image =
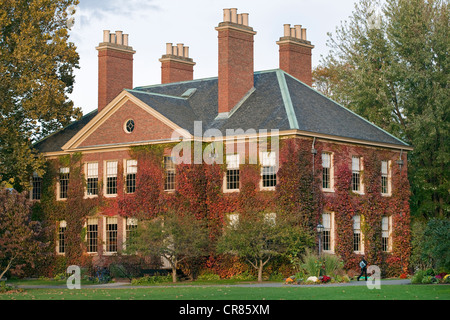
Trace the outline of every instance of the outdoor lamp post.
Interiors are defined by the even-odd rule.
[[[317,226],[317,230],[319,238],[319,258],[321,255],[322,245],[321,243],[322,239],[322,235],[324,228],[325,227],[321,224],[318,224]]]

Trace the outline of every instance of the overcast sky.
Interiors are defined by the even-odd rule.
[[[196,62],[193,78],[197,79],[217,76],[217,32],[215,28],[223,19],[223,8],[237,8],[239,13],[249,13],[249,24],[257,33],[255,37],[255,71],[278,68],[278,46],[276,42],[283,34],[283,24],[300,24],[307,29],[307,38],[316,47],[313,51],[313,67],[319,63],[321,55],[326,55],[328,51],[326,44],[328,39],[327,32],[331,32],[352,14],[356,0],[191,0],[80,0],[75,17],[75,23],[71,31],[71,41],[75,43],[80,57],[80,69],[76,70],[76,81],[73,92],[70,96],[77,107],[81,107],[85,114],[97,108],[98,57],[95,48],[102,40],[104,30],[120,30],[129,35],[129,45],[137,51],[134,57],[134,87],[161,83],[161,66],[158,60],[165,53],[166,43],[183,43],[190,48],[190,56]]]

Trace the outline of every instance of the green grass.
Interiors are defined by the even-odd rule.
[[[328,287],[310,287],[294,286],[272,287],[234,287],[225,285],[220,287],[214,286],[156,286],[148,288],[125,288],[103,289],[83,288],[79,290],[69,290],[63,287],[59,289],[26,289],[22,292],[14,293],[0,294],[0,300],[450,300],[450,285],[383,285],[380,290],[370,290],[364,286]]]

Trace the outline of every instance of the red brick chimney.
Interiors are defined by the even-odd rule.
[[[312,85],[312,50],[314,47],[311,42],[306,40],[306,29],[300,25],[296,25],[292,29],[289,24],[284,24],[284,36],[280,38],[277,43],[279,46],[279,52],[280,68],[304,83],[310,86]]]
[[[100,111],[108,104],[124,89],[133,89],[133,56],[135,52],[128,44],[128,35],[121,32],[123,31],[117,31],[111,34],[109,30],[105,30],[103,34],[103,42],[97,47],[98,53],[99,70],[98,71],[98,111]]]
[[[159,60],[161,63],[161,80],[162,84],[185,81],[193,80],[193,68],[195,64],[191,58],[189,58],[189,47],[187,47],[182,44],[177,44],[177,46],[172,46],[172,43],[166,43],[166,54]]]
[[[254,60],[253,56],[254,52],[253,45],[255,32],[252,28],[248,26],[248,14],[237,14],[237,9],[233,8],[231,9],[224,9],[224,21],[220,23],[216,29],[218,32],[218,59],[219,63],[218,70],[218,113],[225,113],[230,112],[233,108],[246,94],[254,85]]]

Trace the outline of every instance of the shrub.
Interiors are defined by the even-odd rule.
[[[335,255],[327,254],[325,254],[323,258],[323,265],[325,269],[325,273],[330,275],[335,276],[343,271],[343,268],[344,264],[342,260],[339,256]]]
[[[150,285],[154,284],[172,282],[172,276],[169,274],[164,276],[160,275],[151,276],[147,275],[143,277],[139,278],[136,278],[132,279],[131,284],[134,285]]]
[[[249,272],[250,271],[246,270],[243,272],[232,276],[229,278],[235,280],[248,281],[252,281],[257,280],[257,277]],[[277,277],[275,276],[281,275],[282,278],[277,280],[281,280],[283,279],[282,275],[277,272],[275,272],[268,278],[273,281],[278,281],[274,279],[272,279],[272,276]]]
[[[423,277],[422,282],[424,284],[426,284],[437,283],[437,279],[435,277],[426,275],[426,276]]]
[[[430,268],[426,270],[424,275],[427,276],[435,276],[435,271],[431,268]]]
[[[197,280],[202,281],[216,281],[221,279],[219,275],[218,275],[214,273],[209,272],[202,274],[198,276]]]
[[[422,281],[425,275],[425,271],[421,270],[418,270],[413,276],[411,280],[411,283],[416,284],[422,283]]]

